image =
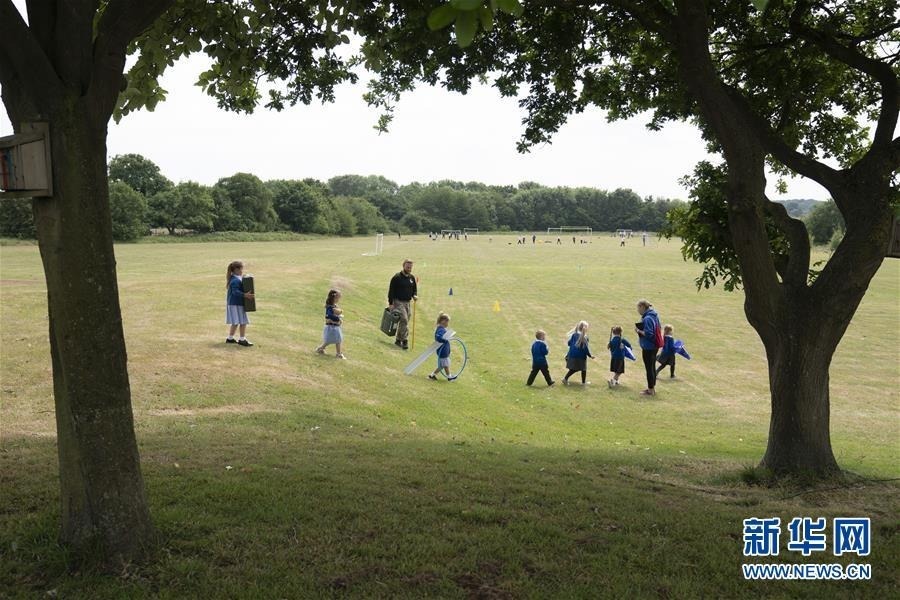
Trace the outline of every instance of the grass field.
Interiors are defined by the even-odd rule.
[[[740,476],[763,456],[768,426],[769,400],[764,349],[742,314],[743,295],[694,289],[698,265],[682,262],[677,242],[632,243],[621,249],[613,238],[596,236],[591,245],[515,245],[515,237],[483,235],[458,242],[386,238],[383,256],[366,257],[372,238],[288,242],[125,245],[116,248],[136,424],[146,486],[160,540],[153,560],[114,577],[74,568],[55,540],[59,499],[45,292],[38,250],[33,246],[0,247],[2,387],[0,402],[0,597],[189,597],[270,598],[342,596],[484,598],[895,597],[900,581],[900,485],[888,479],[900,478],[900,261],[885,261],[836,354],[831,371],[833,446],[840,465],[861,477],[855,485],[812,490],[747,485]],[[767,517],[871,516],[873,553],[864,559],[786,552],[786,526],[778,562],[871,563],[871,582],[744,582],[742,575],[742,518]],[[401,352],[377,329],[389,279],[405,257],[413,258],[420,283],[415,349],[429,345],[437,312],[446,311],[469,350],[469,364],[458,382],[428,381],[432,360],[408,377],[401,370],[417,352]],[[648,297],[694,356],[678,362],[676,379],[661,378],[656,398],[642,398],[642,365],[629,362],[619,390],[606,388],[609,326],[622,324],[629,339],[637,298]],[[581,318],[591,322],[596,361],[589,364],[589,387],[525,387],[534,329],[547,330],[553,377],[562,377],[566,332]],[[256,277],[258,312],[251,315],[250,349],[223,344],[225,266],[238,257]],[[313,354],[321,335],[322,305],[329,286],[343,289],[347,362]]]

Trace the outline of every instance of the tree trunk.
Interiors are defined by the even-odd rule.
[[[57,423],[62,519],[61,540],[80,554],[96,551],[111,561],[128,561],[139,557],[152,537],[152,526],[144,491],[135,436],[112,240],[106,168],[106,124],[93,123],[84,97],[71,99],[50,117],[54,179],[54,197],[34,199],[35,222],[48,290],[49,329]]]
[[[828,475],[838,472],[839,468],[832,451],[830,437],[829,369],[837,341],[822,338],[820,327],[813,324],[816,320],[807,307],[802,315],[796,310],[789,310],[780,324],[776,339],[766,344],[771,397],[771,411],[768,444],[760,465],[777,473]]]

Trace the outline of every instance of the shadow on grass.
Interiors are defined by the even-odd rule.
[[[326,597],[342,595],[381,597],[753,597],[770,594],[803,597],[843,594],[889,597],[898,557],[896,486],[804,505],[803,497],[782,504],[772,491],[714,479],[737,465],[680,464],[641,454],[637,457],[497,443],[482,438],[437,440],[360,426],[352,421],[324,416],[260,414],[163,419],[141,438],[144,477],[160,541],[150,561],[125,569],[119,577],[100,575],[88,569],[73,572],[71,560],[55,542],[58,498],[54,440],[27,438],[5,439],[0,458],[4,502],[0,514],[0,580],[8,596],[35,596],[54,590],[59,597]],[[873,580],[866,582],[745,582],[741,576],[741,520],[753,516],[805,516],[813,505],[817,516],[873,516]]]

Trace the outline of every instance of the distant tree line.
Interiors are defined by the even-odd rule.
[[[513,186],[497,186],[474,182],[442,181],[427,184],[413,183],[402,186],[381,176],[342,175],[325,182],[313,179],[263,181],[249,173],[237,173],[208,187],[191,181],[175,184],[160,172],[159,166],[139,154],[114,156],[109,163],[110,197],[114,239],[133,240],[150,233],[151,228],[165,229],[171,234],[188,231],[201,233],[217,231],[259,232],[282,231],[346,236],[392,231],[412,233],[476,227],[483,231],[531,231],[566,225],[590,227],[598,231],[625,229],[657,231],[664,227],[669,209],[684,203],[677,200],[642,198],[627,188],[608,191],[591,188],[546,187],[528,182]],[[27,238],[35,236],[29,200],[0,202],[0,236]]]

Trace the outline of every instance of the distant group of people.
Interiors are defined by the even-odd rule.
[[[452,239],[459,240],[461,235],[459,231],[453,231],[449,232],[443,231],[439,234],[436,232],[429,232],[428,236],[430,240],[434,241],[440,239]],[[468,232],[464,231],[462,234],[464,240],[468,241]]]
[[[649,301],[642,299],[635,304],[641,319],[633,327],[638,338],[647,384],[641,395],[654,395],[657,375],[668,366],[670,370],[670,377],[674,378],[676,348],[671,325],[662,326],[658,314]],[[387,296],[388,307],[399,318],[394,344],[404,350],[409,350],[409,323],[412,312],[411,306],[418,298],[417,278],[412,273],[414,262],[408,259],[403,261],[401,270],[390,278]],[[227,267],[226,319],[229,329],[226,343],[249,347],[254,345],[246,337],[246,329],[249,322],[244,303],[255,298],[253,292],[243,290],[243,262],[234,260]],[[564,385],[569,385],[571,376],[580,373],[581,385],[587,385],[587,359],[595,359],[589,344],[589,323],[581,319],[567,335],[566,372],[562,380]],[[343,350],[343,312],[338,303],[342,296],[340,290],[330,288],[325,301],[324,315],[325,321],[322,342],[315,350],[317,354],[325,354],[327,347],[334,344],[337,358],[346,359]],[[611,327],[608,348],[610,355],[608,387],[616,387],[625,371],[625,357],[635,360],[630,341],[624,338],[622,326]],[[439,344],[436,350],[438,366],[428,377],[433,380],[442,372],[451,381],[456,378],[450,374],[449,315],[441,311],[437,318],[434,338]],[[531,347],[532,368],[525,385],[531,386],[540,372],[549,386],[556,384],[550,374],[547,357],[549,352],[545,331],[538,329]]]

